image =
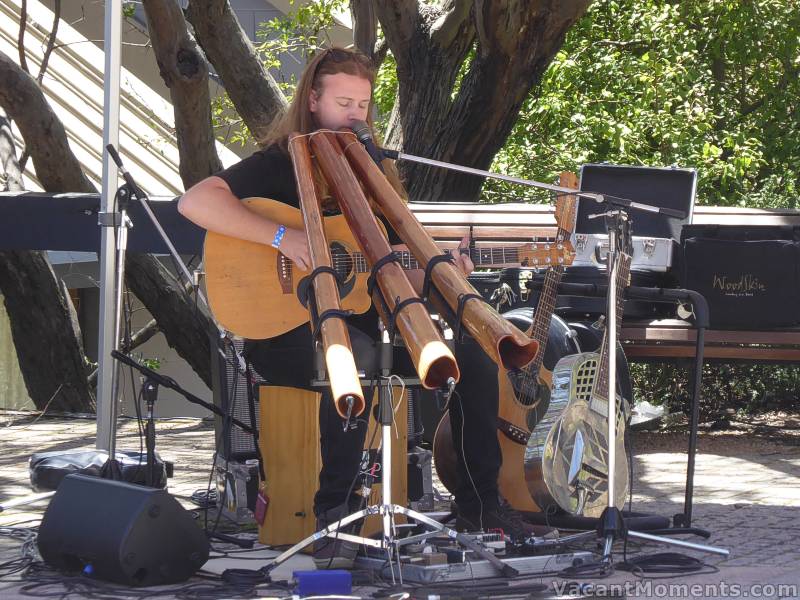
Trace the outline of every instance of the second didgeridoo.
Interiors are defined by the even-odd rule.
[[[366,406],[352,351],[347,326],[341,318],[334,317],[326,319],[319,325],[321,342],[329,381],[336,410],[343,418],[360,415]],[[288,148],[292,161],[304,224],[308,240],[312,272],[319,267],[331,268],[332,262],[321,214],[319,196],[313,178],[313,167],[306,137],[293,133],[289,138]],[[340,297],[336,281],[331,273],[322,273],[313,278],[311,289],[315,297],[318,316],[329,310],[341,310]]]
[[[353,133],[341,131],[337,137],[353,169],[362,181],[385,217],[407,245],[423,269],[433,257],[442,254],[435,242],[396,192]],[[485,302],[475,299],[465,302],[462,317],[463,324],[491,359],[507,370],[523,367],[533,360],[538,350],[538,342],[527,336],[501,316]],[[461,295],[478,293],[459,269],[446,261],[432,267],[431,281],[455,314]]]
[[[334,138],[338,134],[331,132],[320,132],[310,136],[310,144],[323,174],[369,264],[373,265],[393,251],[379,225],[366,197],[341,148]],[[414,302],[404,306],[396,315],[396,326],[404,341],[423,386],[431,390],[443,386],[451,379],[458,382],[460,375],[455,358],[445,343],[423,304]],[[406,300],[418,297],[398,262],[388,262],[378,270],[375,278],[390,311],[395,311],[396,306]]]

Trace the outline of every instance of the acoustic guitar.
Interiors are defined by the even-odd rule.
[[[498,476],[498,490],[514,509],[524,511],[539,511],[538,507],[532,498],[526,483],[525,452],[533,428],[548,408],[552,373],[543,366],[543,359],[549,336],[551,319],[555,308],[558,286],[563,274],[565,266],[571,264],[571,258],[559,264],[555,264],[546,272],[542,289],[530,329],[525,333],[539,342],[539,350],[533,361],[522,369],[509,371],[502,368],[498,370],[497,392],[498,396],[498,410],[497,433],[503,461]],[[461,478],[453,445],[451,424],[448,410],[443,416],[437,428],[434,440],[434,459],[437,473],[444,486],[452,492],[460,486]],[[558,227],[555,243],[568,245],[575,224],[577,204],[575,197],[563,197],[556,203],[555,214]]]
[[[308,273],[296,268],[292,262],[271,246],[243,240],[209,231],[205,235],[204,252],[205,284],[210,308],[217,322],[225,329],[238,336],[251,339],[268,339],[284,333],[309,321],[309,311],[300,301],[297,294],[298,285]],[[355,239],[344,217],[337,215],[324,218],[324,228],[331,252],[332,264],[343,282],[341,293],[342,308],[358,313],[365,313],[372,303],[365,286],[370,270],[364,255],[358,249]],[[554,264],[569,264],[575,254],[571,244],[567,241],[559,244],[541,243],[488,247],[479,246],[468,251],[476,267],[543,266]],[[300,210],[280,202],[263,198],[249,198],[242,201],[249,210],[291,228],[304,229]],[[417,269],[421,266],[408,251],[397,252],[400,263],[404,269]]]

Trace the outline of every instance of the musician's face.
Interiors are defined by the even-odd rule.
[[[369,80],[356,76],[344,73],[338,73],[322,76],[322,86],[319,94],[312,90],[309,99],[309,107],[317,123],[318,127],[335,130],[345,127],[351,127],[355,121],[366,121],[371,97],[372,89]]]

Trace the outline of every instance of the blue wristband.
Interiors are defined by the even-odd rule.
[[[286,231],[286,227],[283,225],[279,225],[274,237],[273,241],[271,242],[271,246],[276,249],[280,248],[281,243]]]

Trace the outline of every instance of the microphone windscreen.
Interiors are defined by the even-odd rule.
[[[367,141],[372,139],[372,133],[370,128],[368,124],[364,121],[354,121],[351,128],[356,135],[359,140],[363,142]]]

